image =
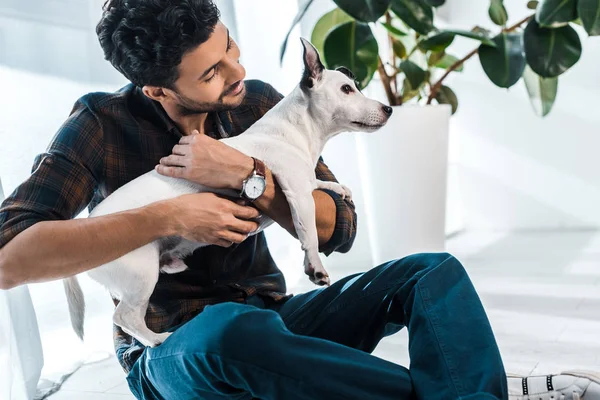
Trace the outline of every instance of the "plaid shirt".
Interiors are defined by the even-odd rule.
[[[69,117],[52,140],[46,152],[35,157],[31,176],[6,199],[0,208],[0,248],[21,232],[38,222],[48,220],[64,220],[73,218],[87,206],[90,211],[105,198],[120,187],[154,168],[161,158],[170,154],[173,147],[180,139],[181,133],[159,104],[147,98],[140,89],[130,84],[115,93],[90,93],[77,101]],[[194,317],[207,305],[227,301],[243,302],[245,297],[257,293],[268,296],[278,301],[288,298],[284,277],[273,261],[268,249],[264,234],[260,233],[231,248],[211,246],[201,248],[185,260],[190,269],[178,274],[161,274],[149,304],[146,319],[149,328],[156,332],[163,332]],[[210,135],[216,138],[241,134],[284,97],[265,82],[246,81],[247,94],[242,104],[232,111],[216,113],[214,130]],[[355,237],[356,217],[353,204],[330,191],[325,191],[334,199],[337,211],[335,231],[331,239],[319,249],[327,255],[334,251],[345,252],[349,250]],[[115,347],[119,361],[126,372],[130,369],[144,349],[143,345],[115,326],[114,333]],[[316,171],[317,179],[334,181],[335,177],[320,159]]]

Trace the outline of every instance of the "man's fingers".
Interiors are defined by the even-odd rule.
[[[165,166],[177,166],[182,167],[187,165],[185,160],[186,160],[184,156],[178,155],[172,155],[165,157],[161,158],[160,163],[161,164]]]
[[[247,235],[253,232],[258,228],[258,224],[256,222],[236,219],[234,223],[228,228],[232,230],[233,231],[235,231],[245,235]]]
[[[251,219],[257,218],[260,214],[260,213],[256,208],[247,206],[243,206],[233,203],[232,206],[232,211],[233,215],[239,218],[248,220]]]
[[[155,168],[158,173],[162,175],[168,176],[176,178],[184,178],[185,176],[185,168],[179,167],[170,167],[159,164]]]
[[[220,236],[221,239],[230,242],[236,243],[240,243],[244,241],[247,237],[248,235],[237,233],[239,232],[228,231],[224,231]]]
[[[227,248],[232,246],[233,243],[230,241],[225,240],[221,239],[214,244],[216,245]]]
[[[179,142],[181,144],[188,144],[192,143],[196,140],[201,136],[197,130],[193,130],[191,135],[187,135],[182,137]],[[202,135],[205,136],[207,135]]]
[[[174,146],[172,150],[172,153],[176,155],[187,155],[189,151],[190,147],[189,145],[184,145],[178,144]]]

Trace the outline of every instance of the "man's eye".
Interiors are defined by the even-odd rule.
[[[346,84],[342,86],[341,89],[345,94],[349,94],[353,92],[354,91],[352,87],[350,85]]]
[[[205,80],[205,82],[209,82],[216,77],[217,73],[216,67],[214,70],[213,68],[213,73],[210,77]]]

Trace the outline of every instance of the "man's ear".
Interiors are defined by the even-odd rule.
[[[155,86],[151,86],[145,85],[147,86],[143,86],[142,91],[147,97],[151,99],[159,102],[164,101],[169,97],[164,88]]]
[[[312,88],[322,77],[323,72],[325,68],[321,61],[317,50],[308,40],[301,38],[304,49],[304,63],[305,67],[301,83],[301,87],[309,89]]]

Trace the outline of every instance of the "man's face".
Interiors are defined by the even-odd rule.
[[[244,67],[239,63],[240,51],[237,45],[229,35],[229,30],[219,21],[211,37],[198,47],[184,55],[179,66],[179,78],[175,83],[173,93],[175,97],[174,101],[180,115],[187,115],[232,109],[240,105],[245,95],[245,88],[243,82],[246,73]]]

